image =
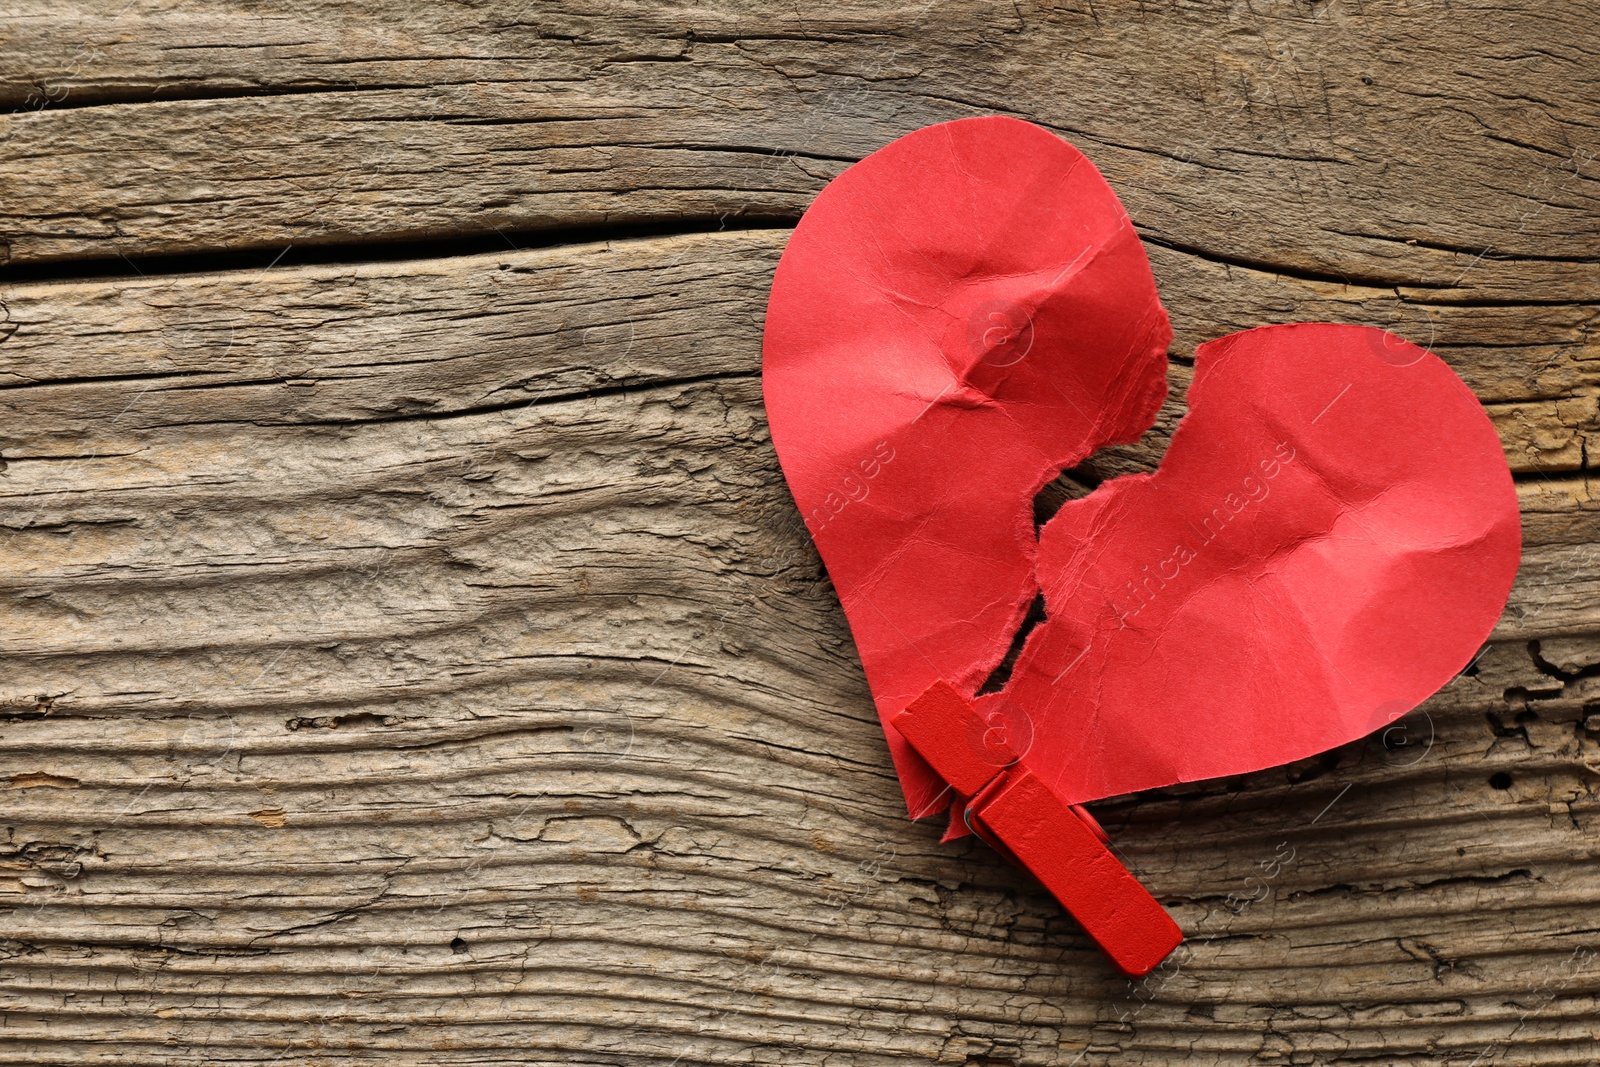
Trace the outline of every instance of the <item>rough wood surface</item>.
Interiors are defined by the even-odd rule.
[[[0,4],[0,269],[0,966],[0,1064],[568,1064],[1594,1064],[1600,1011],[1600,552],[1587,442],[1598,423],[1600,37],[1582,4],[1355,3],[734,6],[285,4],[268,16],[225,3],[6,3]],[[1124,856],[1192,936],[1174,965],[1134,988],[1116,978],[1053,902],[982,848],[907,822],[843,618],[778,472],[759,403],[759,338],[767,284],[791,221],[832,173],[893,136],[928,122],[996,109],[1050,124],[1102,166],[1140,226],[1174,324],[1173,399],[1146,443],[1098,455],[1075,476],[1087,481],[1154,464],[1181,409],[1194,344],[1259,322],[1322,319],[1383,324],[1439,351],[1487,404],[1518,474],[1528,549],[1511,605],[1483,656],[1401,729],[1288,768],[1096,805]]]

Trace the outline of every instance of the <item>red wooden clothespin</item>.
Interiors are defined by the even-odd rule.
[[[1107,836],[1083,808],[1062,802],[1046,784],[1019,763],[1007,737],[984,720],[967,700],[941,679],[892,719],[891,723],[953,789],[968,799],[964,814],[967,824],[990,844],[1034,875],[1079,923],[1123,974],[1137,978],[1151,972],[1182,940],[1182,932],[1169,915],[1107,848]]]

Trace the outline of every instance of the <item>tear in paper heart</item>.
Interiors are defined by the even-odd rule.
[[[1004,690],[975,700],[989,721],[1008,724],[1008,746],[1067,803],[1278,765],[1376,730],[1427,697],[1467,663],[1499,616],[1516,570],[1521,540],[1514,489],[1497,437],[1473,395],[1438,358],[1376,329],[1315,324],[1261,328],[1200,346],[1188,414],[1157,474],[1117,479],[1062,509],[1036,536],[1031,501],[1045,482],[1100,447],[1134,439],[1150,426],[1164,393],[1169,328],[1138,238],[1112,191],[1080,153],[1036,125],[989,117],[931,126],[893,142],[832,181],[800,222],[776,272],[768,314],[763,367],[766,407],[783,469],[843,602],[880,714],[886,721],[940,679],[969,699],[1000,662],[1029,605],[1042,590],[1048,619],[1031,634]],[[913,816],[947,804],[949,788],[890,727],[886,729]]]

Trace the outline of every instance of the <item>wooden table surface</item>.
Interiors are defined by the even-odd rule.
[[[1600,425],[1600,29],[1579,0],[1090,0],[882,4],[394,3],[4,0],[0,10],[0,514],[0,1063],[15,1064],[1161,1064],[1593,1064],[1600,1059],[1600,517],[1587,450]],[[1485,653],[1401,730],[1285,768],[1097,804],[1123,855],[1191,936],[1175,964],[1135,987],[1118,978],[1044,892],[981,846],[908,822],[845,621],[780,476],[759,400],[760,333],[770,275],[791,225],[830,176],[895,136],[933,122],[996,111],[1031,119],[1073,141],[1104,171],[1137,224],[1174,323],[1171,400],[1149,441],[1097,458],[1092,477],[1153,466],[1178,415],[1196,343],[1262,322],[1328,320],[1385,326],[1437,351],[1479,395],[1502,434],[1523,503],[1526,549],[1512,600]]]

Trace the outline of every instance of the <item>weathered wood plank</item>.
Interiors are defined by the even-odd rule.
[[[0,51],[0,97],[20,110],[0,119],[0,226],[15,264],[74,258],[670,220],[793,217],[841,166],[911,128],[967,114],[1002,111],[1037,120],[1070,136],[1105,170],[1144,233],[1171,246],[1294,274],[1415,287],[1442,301],[1596,302],[1596,54],[1600,49],[1582,5],[1271,0],[1263,11],[1244,0],[1218,4],[1023,4],[998,15],[988,4],[842,5],[823,13],[722,4],[690,8],[604,5],[588,10],[430,8],[401,27],[359,5],[288,4],[270,19],[242,18],[229,3],[199,3],[173,19],[159,3],[108,4],[104,22],[42,4],[20,8]]]
[[[1600,964],[1592,949],[1599,636],[1592,595],[1595,516],[1583,474],[1530,474],[1523,485],[1530,557],[1501,641],[1398,733],[1239,781],[1201,783],[1097,806],[1124,855],[1194,935],[1178,966],[1130,992],[1043,893],[974,844],[938,845],[937,828],[907,823],[843,618],[789,499],[764,430],[757,375],[761,310],[781,231],[667,237],[468,257],[229,273],[12,284],[2,292],[14,332],[0,345],[6,469],[0,480],[0,783],[8,784],[0,895],[7,919],[0,1063],[950,1062],[988,1064],[1322,1062],[1592,1062]],[[1203,285],[1191,258],[1156,252],[1185,351],[1201,326],[1261,313],[1367,316],[1405,306],[1378,294],[1217,268]],[[1520,333],[1491,308],[1441,313],[1460,346],[1440,348],[1483,393],[1537,404],[1541,379],[1522,375],[1497,341],[1557,350],[1580,325],[1552,313]],[[1148,464],[1151,449],[1105,462]]]
[[[0,432],[0,457],[77,448],[77,437],[108,416],[129,432],[168,419],[222,417],[284,423],[365,420],[507,408],[548,398],[657,380],[759,372],[759,338],[768,285],[787,230],[662,238],[660,242],[526,253],[509,248],[495,255],[11,287],[0,292],[8,336],[0,345],[0,406],[26,395],[26,432]],[[1155,463],[1178,416],[1194,346],[1217,335],[1269,322],[1322,320],[1384,325],[1438,351],[1486,403],[1518,473],[1582,470],[1600,391],[1600,350],[1589,331],[1596,309],[1576,306],[1533,307],[1419,306],[1387,289],[1295,279],[1201,260],[1152,245],[1148,247],[1175,330],[1174,398],[1150,444],[1123,451],[1140,470]],[[668,339],[713,330],[726,342],[674,362]],[[588,284],[604,284],[606,300],[572,295],[554,319],[543,295],[555,283],[580,294]],[[143,380],[139,402],[123,411],[125,383]],[[35,369],[43,357],[66,384],[57,385]],[[380,336],[388,358],[375,361],[365,350]],[[638,257],[623,270],[606,269],[618,257]]]

